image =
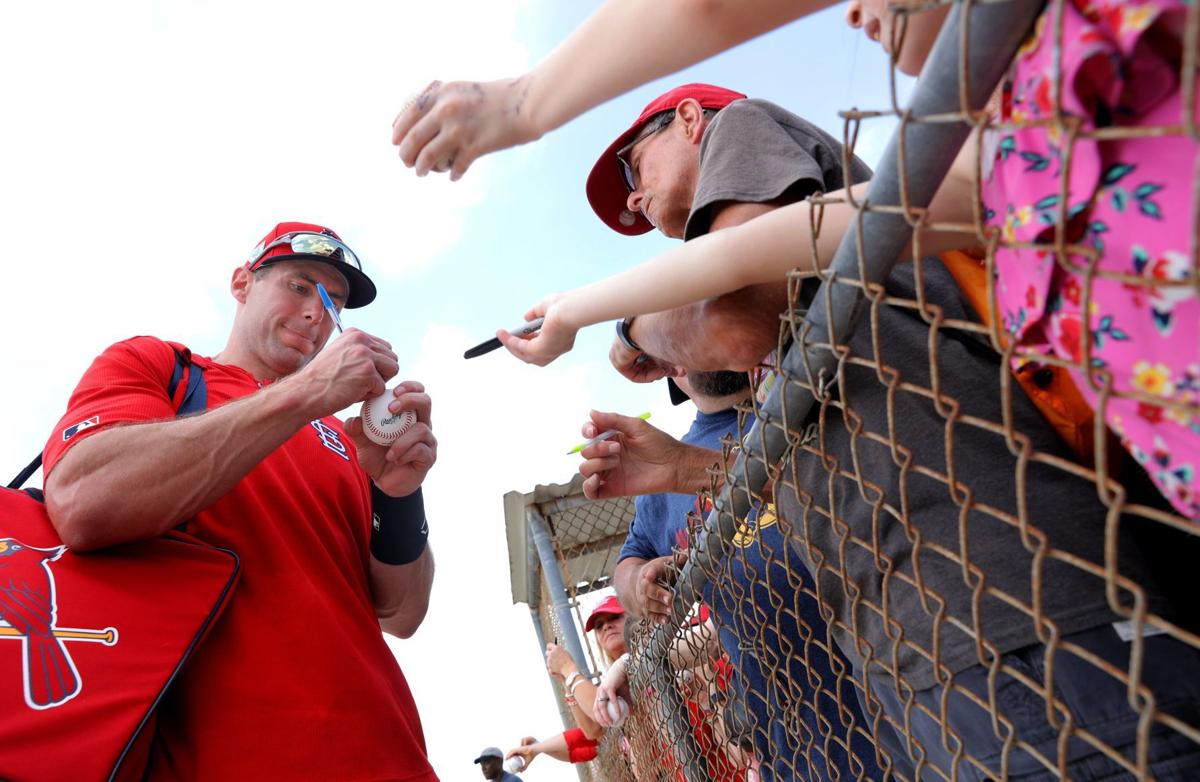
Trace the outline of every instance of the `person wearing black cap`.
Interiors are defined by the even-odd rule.
[[[316,286],[324,285],[336,308],[366,306],[376,294],[355,253],[331,230],[308,223],[280,223],[233,273],[229,289],[237,307],[227,345],[211,359],[153,337],[136,337],[109,347],[87,370],[45,451],[47,512],[64,543],[81,552],[157,536],[179,526],[203,541],[235,551],[242,571],[226,611],[178,677],[162,707],[147,779],[401,779],[435,782],[414,700],[380,629],[404,638],[416,631],[426,611],[434,572],[420,487],[437,454],[429,423],[431,401],[420,382],[398,383],[391,408],[414,411],[418,421],[389,447],[368,441],[357,418],[342,424],[333,413],[382,393],[399,368],[388,342],[351,327],[326,347],[336,316],[324,308]],[[179,360],[207,400],[206,412],[176,419],[167,387]]]
[[[520,777],[505,770],[503,765],[504,753],[497,747],[486,747],[473,762],[479,764],[484,778],[493,782],[523,782]]]

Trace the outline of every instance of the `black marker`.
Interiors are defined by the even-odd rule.
[[[471,348],[464,352],[464,359],[469,359],[486,354],[502,346],[502,344],[498,338],[493,338]],[[518,337],[525,337],[539,331],[545,319],[540,317],[534,320],[530,321],[515,329],[510,330],[509,334]]]

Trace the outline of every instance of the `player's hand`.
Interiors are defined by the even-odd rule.
[[[540,331],[527,337],[516,337],[503,330],[497,332],[496,336],[510,353],[526,363],[544,366],[573,348],[578,328],[568,323],[562,313],[566,294],[551,294],[542,300],[539,304],[527,311],[523,319],[527,322],[543,316],[544,320]]]
[[[484,154],[536,140],[540,135],[530,118],[530,107],[526,101],[530,76],[486,82],[433,82],[401,109],[392,125],[392,143],[398,147],[401,161],[422,177],[430,171],[449,171],[452,181],[459,179],[476,159]]]
[[[508,751],[505,757],[506,760],[519,755],[524,761],[524,769],[527,769],[534,759],[540,754],[540,750],[535,747],[538,743],[537,739],[531,736],[527,736],[521,739],[521,745]]]
[[[309,363],[296,373],[294,381],[303,387],[302,397],[311,408],[308,412],[311,418],[319,418],[383,393],[387,382],[398,373],[398,359],[388,342],[355,328],[350,328],[318,352]]]
[[[683,451],[688,447],[641,419],[610,413],[591,411],[591,420],[581,429],[584,437],[590,439],[603,431],[614,429],[621,433],[619,437],[591,445],[580,451],[584,460],[578,470],[585,478],[583,486],[586,496],[591,499],[603,499],[674,491],[680,484],[681,458]]]
[[[633,584],[633,603],[644,618],[652,623],[664,624],[670,621],[672,593],[669,588],[673,584],[684,555],[670,555],[647,561],[637,572]]]
[[[614,368],[625,377],[634,382],[647,383],[669,376],[677,376],[682,373],[674,366],[644,353],[632,350],[618,338],[614,338],[609,357]]]
[[[389,405],[389,410],[395,414],[408,409],[416,415],[417,421],[389,446],[373,443],[364,434],[361,418],[355,416],[345,421],[345,430],[355,445],[360,465],[380,490],[391,496],[398,497],[407,496],[420,487],[437,457],[437,441],[431,429],[431,399],[420,382],[404,381],[393,389],[394,399]]]
[[[579,669],[567,650],[554,643],[547,643],[546,648],[546,661],[548,673],[563,680],[571,671]]]

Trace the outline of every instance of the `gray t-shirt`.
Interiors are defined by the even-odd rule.
[[[691,212],[685,227],[685,240],[708,233],[711,225],[713,205],[725,201],[762,203],[785,197],[791,200],[800,200],[815,192],[831,192],[845,187],[841,144],[820,128],[766,100],[749,99],[736,101],[718,112],[705,130],[700,149],[700,172]],[[851,156],[851,184],[869,180],[872,171],[862,160]]]
[[[953,624],[957,621],[1002,653],[1039,642],[1032,617],[991,594],[981,593],[978,614],[973,613],[973,590],[995,590],[1030,606],[1036,551],[1048,547],[1102,564],[1105,511],[1089,483],[1034,461],[1024,465],[1024,499],[1031,527],[1025,543],[1017,527],[1018,465],[1003,436],[963,421],[963,415],[1002,423],[1001,376],[1008,371],[986,340],[969,332],[942,328],[935,341],[943,412],[923,390],[931,387],[930,327],[912,307],[878,307],[879,363],[886,368],[881,379],[875,367],[846,363],[843,382],[823,409],[816,407],[805,423],[805,443],[788,459],[775,495],[782,520],[789,524],[794,547],[817,578],[819,598],[833,611],[835,638],[860,669],[867,653],[844,628],[857,628],[858,639],[871,645],[871,655],[890,669],[895,650],[900,674],[916,689],[934,685],[933,662],[902,643],[909,640],[933,656],[932,634],[940,626],[938,662],[953,672],[979,663],[973,638]],[[726,201],[761,202],[842,188],[841,145],[809,123],[763,100],[732,103],[712,120],[702,140],[700,177],[685,236],[689,239],[709,231],[712,204]],[[1048,556],[1039,563],[1040,611],[1066,634],[1113,621],[1102,579]],[[1013,428],[1034,450],[1071,459],[1069,452],[1015,382],[1011,382]],[[949,319],[974,319],[951,275],[938,260],[926,260],[923,269],[925,298]],[[1120,541],[1122,573],[1149,589],[1152,610],[1164,610],[1149,573],[1129,540]],[[914,264],[901,264],[887,280],[888,294],[915,301]],[[876,362],[868,314],[849,343],[853,356]],[[947,476],[947,432],[951,441],[956,495],[924,470]],[[829,516],[830,473],[821,457],[834,459],[836,523]],[[851,172],[856,182],[868,179],[871,171],[856,158]],[[841,403],[849,404],[857,434],[852,436],[843,419]],[[878,610],[886,585],[889,631]],[[963,547],[963,529],[969,566],[954,561]],[[882,442],[892,431],[898,453]],[[889,400],[889,381],[898,385]],[[805,285],[810,297],[817,281]]]

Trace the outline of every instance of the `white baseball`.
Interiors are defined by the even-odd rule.
[[[392,389],[388,389],[382,394],[363,403],[360,412],[364,432],[368,439],[374,443],[388,446],[396,440],[416,422],[416,414],[407,410],[392,414],[388,407],[395,397]]]
[[[608,714],[614,726],[619,727],[629,715],[629,704],[622,698],[617,696],[606,704]]]

